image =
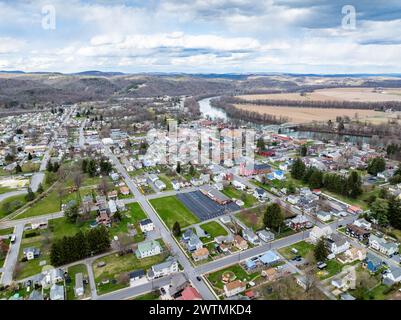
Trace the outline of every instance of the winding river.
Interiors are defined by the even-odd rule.
[[[210,105],[210,100],[219,97],[209,97],[211,98],[206,98],[198,101],[200,107],[200,111],[203,117],[207,119],[215,120],[218,119],[222,119],[223,121],[227,121],[228,117],[225,111],[215,108]]]

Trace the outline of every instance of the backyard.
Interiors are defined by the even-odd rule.
[[[164,253],[150,257],[141,259],[138,259],[135,254],[131,253],[120,256],[117,254],[111,254],[97,259],[93,264],[94,275],[98,293],[103,294],[129,286],[129,282],[121,281],[120,276],[125,273],[140,269],[147,270],[154,265],[163,262],[169,253],[165,250]],[[104,280],[108,280],[108,284],[100,284]],[[101,262],[106,264],[101,267],[97,264]]]

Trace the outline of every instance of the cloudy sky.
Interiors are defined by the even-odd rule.
[[[74,72],[89,70],[133,72],[181,72],[200,73],[249,72],[334,73],[401,73],[401,0],[378,1],[372,0],[207,0],[133,0],[129,1],[55,0],[0,0],[0,70],[47,71]],[[344,5],[352,5],[356,12],[355,28],[353,28],[352,11],[343,11]],[[55,25],[51,24],[53,8],[55,13]]]

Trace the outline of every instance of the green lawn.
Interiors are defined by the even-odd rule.
[[[14,191],[18,188],[13,188],[0,186],[0,194],[2,194],[12,191]]]
[[[220,236],[225,236],[228,234],[224,227],[219,224],[219,223],[215,221],[211,221],[201,225],[199,226],[210,235],[212,240],[213,238]]]
[[[244,201],[244,207],[247,208],[252,207],[257,202],[256,198],[252,195],[242,191],[236,189],[232,186],[227,186],[222,192],[227,196],[230,198],[233,198]]]
[[[11,228],[1,229],[0,230],[0,234],[1,236],[11,234],[14,232],[14,228],[12,226]]]
[[[165,222],[169,229],[172,229],[173,225],[177,220],[181,227],[181,228],[200,222],[200,220],[188,210],[182,202],[175,196],[169,196],[150,200],[150,202],[158,213],[162,220]]]
[[[290,246],[279,249],[279,253],[287,259],[291,259],[292,258],[296,255],[300,255],[300,256],[304,257],[311,251],[313,251],[315,246],[312,244],[308,243],[304,241],[300,241],[300,242],[294,244]],[[291,251],[292,248],[295,248],[298,252],[297,254],[293,254]]]
[[[247,273],[241,266],[237,264],[221,270],[215,272],[208,275],[207,278],[212,285],[216,288],[221,289],[223,289],[224,285],[222,281],[222,275],[227,272],[229,272],[235,274],[236,278],[234,279],[247,282],[252,280],[256,278],[259,274],[258,272],[250,274]]]
[[[330,278],[335,275],[341,272],[343,268],[345,265],[341,263],[335,259],[331,259],[333,260],[328,260],[325,262],[327,265],[327,266],[324,270],[320,271],[317,272],[318,277],[322,280]]]
[[[50,244],[44,245],[42,237],[38,237],[28,238],[22,240],[18,258],[19,262],[23,257],[23,248],[33,247],[40,248],[41,254],[38,258],[28,261],[19,263],[20,270],[17,274],[16,278],[19,280],[29,277],[41,272],[43,267],[39,265],[40,261],[45,260],[47,264],[50,264]]]
[[[69,267],[67,271],[72,281],[68,284],[66,284],[67,300],[74,300],[78,298],[75,295],[74,289],[75,287],[75,278],[76,274],[81,273],[83,274],[84,278],[88,276],[88,272],[87,268],[85,264],[78,264],[73,266]],[[85,287],[85,292],[83,297],[82,298],[88,297],[90,294],[90,285],[84,285]]]
[[[130,283],[120,283],[117,281],[114,285],[112,282],[113,279],[118,280],[118,276],[123,273],[130,272],[139,269],[147,270],[155,264],[162,263],[166,258],[169,252],[165,252],[161,254],[143,259],[139,259],[132,253],[121,256],[113,254],[97,259],[93,264],[93,269],[98,292],[100,294],[105,294],[105,293],[127,287]],[[110,280],[110,283],[106,285],[100,284],[101,280]],[[96,266],[100,262],[105,262],[106,266],[101,267]]]
[[[139,203],[132,203],[127,205],[128,211],[122,213],[123,219],[118,223],[114,223],[110,229],[110,234],[113,236],[117,235],[120,233],[128,233],[128,224],[132,224],[136,229],[137,233],[134,238],[134,242],[140,242],[144,240],[144,236],[139,226],[139,221],[147,218],[145,213],[142,209]]]
[[[135,300],[159,300],[160,294],[158,291],[154,291],[152,292],[151,292],[138,296],[132,299]]]
[[[25,194],[21,194],[23,195],[18,195],[7,198],[0,202],[0,218],[2,218],[13,212],[24,205],[26,203]],[[7,211],[5,207],[6,205],[11,203],[14,202],[14,206],[13,204],[11,209],[10,207],[10,212]],[[15,203],[17,202],[21,202],[19,204]]]
[[[19,219],[36,216],[52,213],[54,213],[60,211],[60,201],[56,191],[51,191],[47,196],[35,203],[32,207],[28,208],[25,212],[20,215],[19,215],[14,219]]]
[[[173,190],[173,187],[171,182],[169,178],[164,174],[159,174],[158,176],[161,181],[166,185],[166,187],[165,191],[172,190]]]

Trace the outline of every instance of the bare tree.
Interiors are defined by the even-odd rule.
[[[74,186],[76,187],[78,196],[80,199],[80,188],[82,185],[83,180],[83,176],[81,172],[79,171],[74,171],[72,175]]]
[[[110,184],[106,177],[103,177],[98,186],[98,190],[105,195],[107,195],[107,194],[111,188]]]

